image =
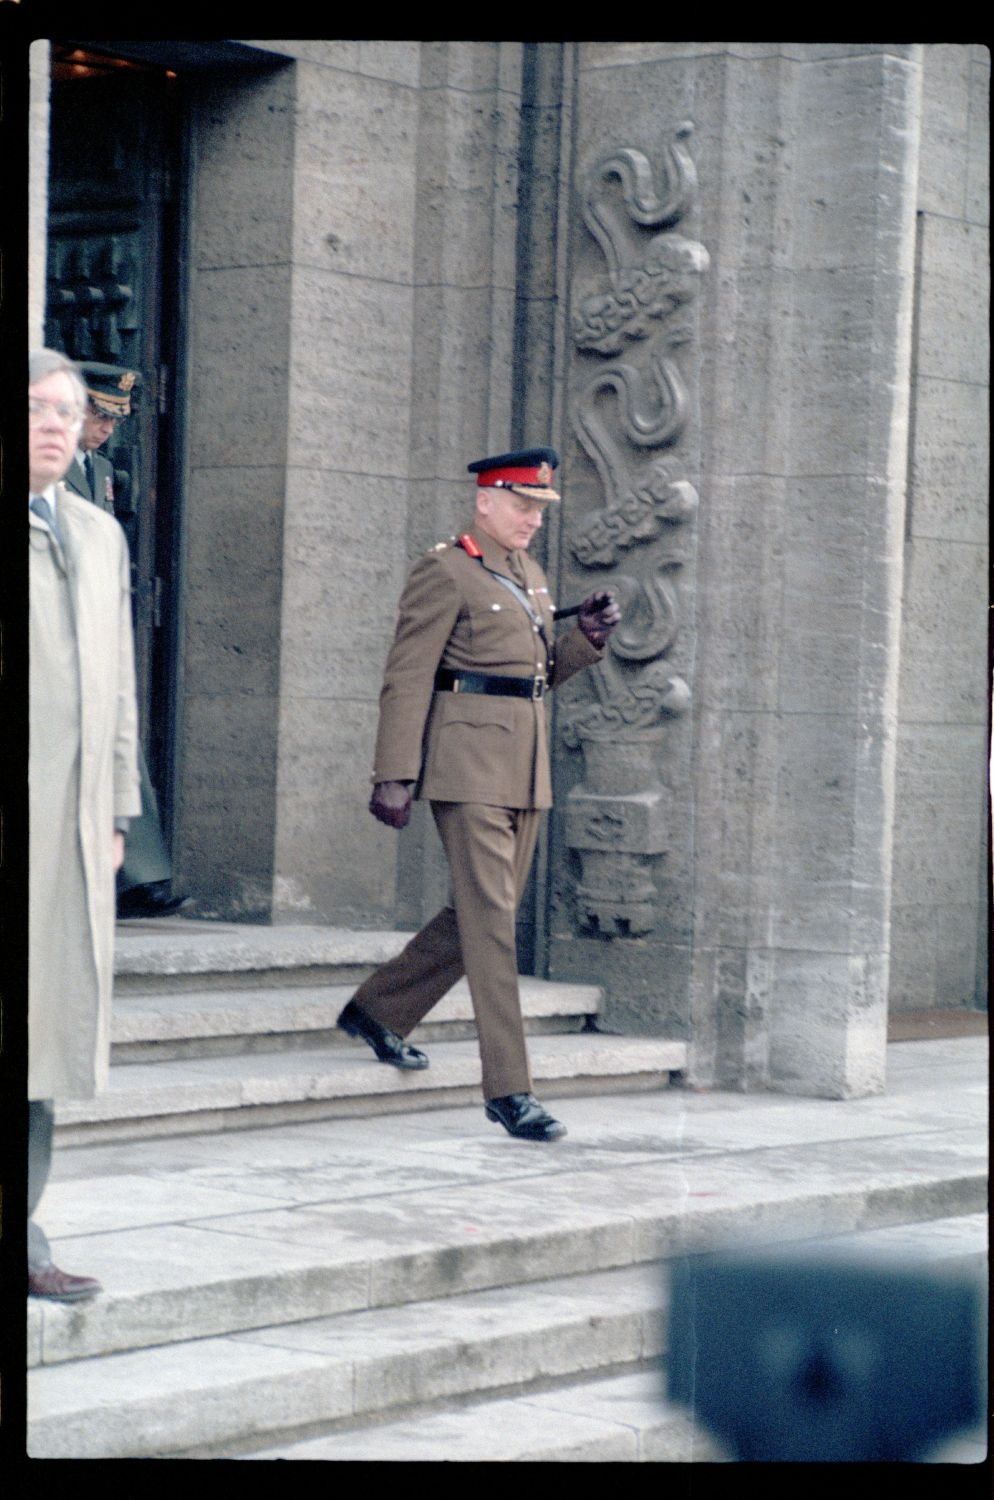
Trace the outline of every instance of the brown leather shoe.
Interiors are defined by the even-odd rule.
[[[96,1278],[76,1276],[61,1271],[53,1263],[49,1262],[28,1270],[28,1295],[62,1302],[77,1302],[89,1299],[103,1290],[101,1283]]]

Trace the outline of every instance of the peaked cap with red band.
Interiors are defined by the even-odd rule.
[[[559,455],[553,448],[528,449],[479,460],[468,465],[468,472],[477,474],[477,487],[503,488],[530,499],[543,501],[560,500],[560,495],[551,485],[554,470],[559,466]]]

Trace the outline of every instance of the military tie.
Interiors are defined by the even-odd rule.
[[[41,520],[45,522],[58,544],[62,546],[62,539],[55,521],[55,516],[47,499],[43,496],[35,496],[30,499],[30,508]]]
[[[94,488],[94,467],[91,453],[88,450],[84,455],[83,462],[83,466],[91,499],[96,501],[96,496]]]

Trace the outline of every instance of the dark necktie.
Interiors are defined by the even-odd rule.
[[[61,547],[61,539],[52,509],[47,499],[43,496],[35,496],[30,499],[30,509],[46,524]]]
[[[84,455],[83,465],[91,498],[95,500],[93,460],[91,454],[88,450]]]

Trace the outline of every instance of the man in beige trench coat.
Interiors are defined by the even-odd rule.
[[[56,351],[40,350],[29,355],[29,740],[28,1295],[66,1302],[81,1301],[101,1290],[95,1278],[71,1275],[53,1266],[46,1237],[32,1217],[48,1176],[56,1098],[89,1098],[107,1082],[115,909],[115,871],[122,861],[127,820],[141,811],[137,763],[137,721],[127,543],[118,521],[72,493],[60,482],[72,460],[85,406],[85,392],[74,365]]]
[[[609,592],[594,594],[580,606],[577,624],[553,643],[554,613],[544,572],[526,553],[548,503],[560,498],[550,484],[559,455],[544,447],[484,459],[468,466],[478,479],[472,532],[434,548],[414,566],[400,601],[396,631],[383,678],[370,812],[395,829],[407,825],[413,796],[429,799],[452,877],[450,902],[389,962],[362,984],[337,1020],[343,1030],[368,1042],[380,1060],[402,1068],[426,1068],[429,1059],[403,1039],[464,973],[468,979],[478,1034],[486,1115],[516,1137],[546,1141],[565,1135],[565,1126],[548,1115],[534,1096],[520,1008],[514,918],[534,853],[541,811],[552,804],[544,692],[601,659],[608,636],[621,618],[617,603]]]

